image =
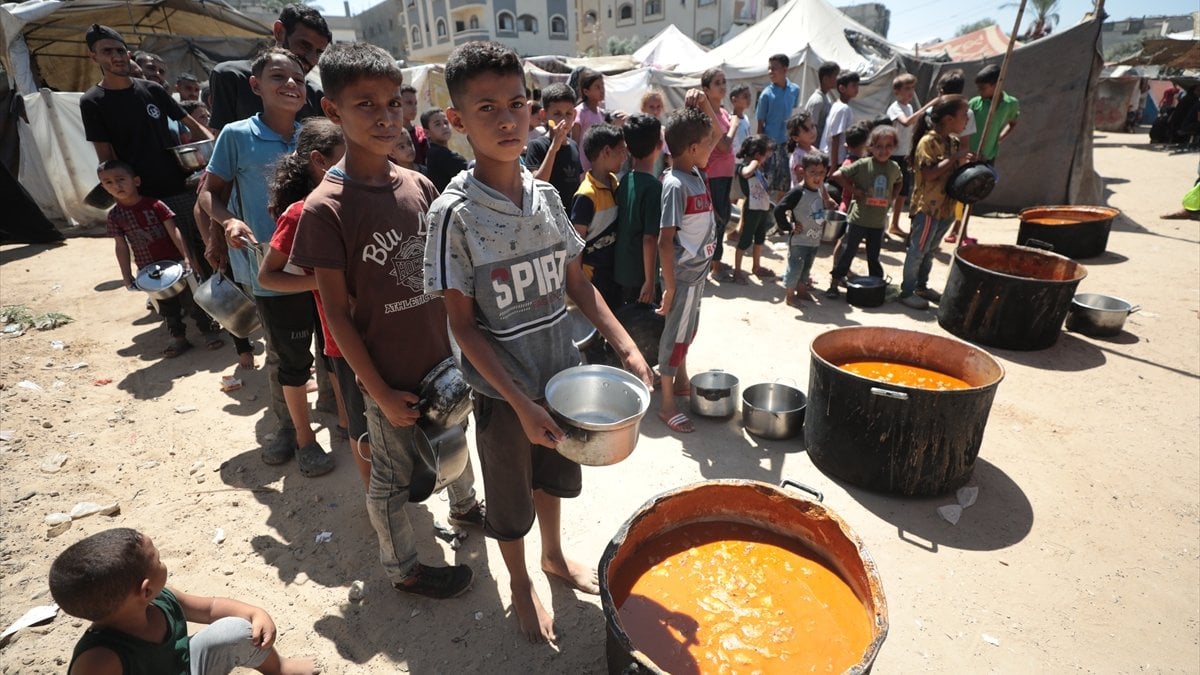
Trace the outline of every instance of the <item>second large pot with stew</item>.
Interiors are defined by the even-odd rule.
[[[958,248],[955,252],[946,286],[939,305],[938,322],[945,329],[956,336],[972,342],[1011,350],[1037,350],[1051,347],[1057,340],[1077,287],[1088,271],[1084,266],[1064,256],[1028,247],[1007,245],[976,245]]]
[[[940,495],[962,486],[971,476],[997,387],[1004,376],[1003,366],[983,350],[957,340],[916,331],[864,326],[830,330],[811,342],[811,368],[805,431],[808,453],[814,464],[826,474],[874,491],[907,495]],[[919,367],[963,381],[965,388],[952,390],[931,389],[932,384],[908,385],[882,381],[847,371],[843,366],[865,362],[881,362]]]

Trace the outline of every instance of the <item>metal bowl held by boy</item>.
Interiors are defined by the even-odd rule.
[[[550,413],[565,435],[557,445],[558,453],[582,465],[603,466],[620,462],[631,454],[638,441],[640,423],[650,404],[650,390],[640,379],[623,370],[605,365],[588,365],[569,368],[555,375],[546,385],[545,396]]]

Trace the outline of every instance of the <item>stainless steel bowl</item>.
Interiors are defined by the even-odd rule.
[[[557,451],[571,460],[584,465],[603,466],[620,462],[631,454],[638,440],[640,422],[649,407],[650,395],[648,387],[632,374],[614,367],[599,365],[587,365],[567,369],[552,377],[545,387],[546,400],[553,417],[566,434],[558,443]]]
[[[747,388],[742,395],[742,416],[743,424],[747,431],[756,436],[767,439],[780,440],[790,438],[799,434],[803,427],[806,404],[806,397],[799,389],[776,382],[757,384]]]
[[[214,140],[205,140],[172,147],[170,150],[181,167],[188,172],[194,172],[205,168],[210,160],[215,144]]]

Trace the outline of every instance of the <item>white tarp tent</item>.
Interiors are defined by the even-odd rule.
[[[852,70],[866,76],[875,73],[895,55],[906,51],[851,19],[825,0],[791,0],[781,7],[728,41],[708,52],[689,72],[698,73],[711,66],[721,66],[729,80],[765,78],[769,56],[779,53],[788,55],[793,69],[803,64],[814,70],[824,61],[836,61],[844,71]]]
[[[180,58],[192,59],[203,67],[206,57],[242,58],[252,52],[257,39],[270,37],[267,27],[237,12],[221,0],[34,0],[0,5],[0,50],[8,75],[22,97],[29,123],[16,121],[21,152],[18,179],[48,218],[86,224],[103,221],[104,212],[88,206],[82,200],[96,183],[95,167],[97,160],[92,144],[86,141],[79,112],[80,93],[99,79],[99,69],[88,59],[84,34],[92,23],[107,24],[123,34],[132,49],[144,44],[173,54],[168,50],[178,42]],[[198,45],[214,37],[223,42],[208,49]],[[252,50],[244,53],[229,53],[235,44]]]
[[[643,66],[656,67],[665,70],[677,70],[681,68],[691,71],[690,65],[707,58],[707,50],[682,33],[674,24],[670,24],[633,53],[633,58]]]

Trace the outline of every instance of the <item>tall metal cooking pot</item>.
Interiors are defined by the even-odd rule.
[[[739,380],[731,374],[718,369],[695,374],[690,380],[690,406],[692,411],[701,416],[719,418],[730,417],[736,410],[739,387]]]
[[[818,336],[810,345],[811,361],[805,437],[810,458],[822,472],[869,490],[906,495],[938,495],[958,488],[970,478],[979,450],[996,390],[1005,373],[1001,364],[984,351],[958,340],[911,330],[861,326],[835,329]],[[971,389],[938,391],[886,384],[843,370],[839,365],[863,360],[901,363],[926,368],[959,378],[971,385]]]
[[[1121,212],[1117,209],[1109,207],[1060,205],[1056,206],[1041,206],[1024,209],[1019,213],[1020,223],[1017,240],[1017,245],[1029,245],[1033,240],[1050,244],[1055,252],[1073,259],[1089,258],[1099,256],[1105,252],[1114,220]]]
[[[939,305],[938,322],[947,331],[968,341],[1012,350],[1036,350],[1048,348],[1056,342],[1077,286],[1087,275],[1086,267],[1064,256],[1032,248],[1009,245],[975,245],[956,249],[945,289]]]
[[[675,489],[659,495],[647,502],[624,523],[605,549],[599,566],[600,594],[607,627],[606,649],[608,672],[612,675],[664,674],[663,670],[633,644],[622,623],[619,611],[638,576],[644,571],[638,550],[679,526],[703,522],[735,522],[748,528],[766,530],[793,540],[817,554],[852,590],[864,607],[871,622],[871,641],[848,673],[868,673],[888,633],[888,613],[881,580],[874,561],[862,541],[836,513],[819,503],[820,493],[787,480],[784,485],[793,485],[815,496],[818,502],[802,498],[795,492],[762,482],[746,480],[711,480]]]

